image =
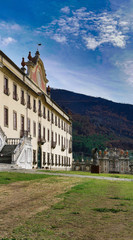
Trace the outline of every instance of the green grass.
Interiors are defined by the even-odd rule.
[[[17,240],[14,238],[11,239],[7,238],[3,238],[0,240]]]
[[[127,210],[120,209],[108,208],[95,208],[92,210],[99,212],[110,212],[114,213],[123,212],[127,212]]]
[[[57,196],[61,200],[50,208],[38,214],[30,219],[23,225],[14,229],[12,236],[18,240],[20,240],[24,238],[29,239],[37,240],[38,239],[60,240],[79,239],[90,239],[91,235],[93,240],[99,238],[104,240],[107,239],[108,233],[108,225],[109,229],[110,239],[117,239],[122,240],[127,238],[132,239],[133,229],[131,228],[133,211],[133,192],[132,190],[133,186],[133,182],[121,182],[109,181],[90,179],[83,179],[82,181],[74,186],[68,191],[64,193]],[[116,226],[118,229],[122,224],[122,231],[118,231],[114,230]],[[130,201],[126,201],[125,195],[127,190],[127,196]],[[114,238],[114,231],[115,231],[115,238]],[[121,200],[123,200],[122,205]]]
[[[133,227],[132,229],[133,222],[132,218],[133,214],[133,183],[131,182],[98,180],[94,179],[86,179],[77,179],[77,183],[67,191],[61,194],[57,194],[58,202],[45,210],[38,213],[27,219],[24,224],[18,222],[18,226],[13,229],[12,233],[5,235],[9,238],[2,239],[5,240],[54,240],[67,240],[71,239],[75,240],[80,239],[101,239],[105,240],[108,239],[108,233],[111,240],[116,239],[121,240],[132,239],[133,233]],[[56,185],[57,176],[38,174],[12,173],[0,173],[0,184],[6,184],[18,181],[27,181],[32,180],[37,181],[40,179],[50,178],[46,181],[52,182],[53,186]],[[62,176],[57,180],[62,182]],[[44,203],[47,207],[47,202]]]
[[[14,173],[10,172],[0,172],[0,184],[7,184],[19,181],[25,181],[36,180],[48,178],[54,177],[52,175],[34,174],[20,173],[12,172]],[[54,178],[55,180],[55,177]]]
[[[18,240],[15,238],[10,239],[8,238],[3,238],[0,240]],[[28,240],[27,238],[26,240]]]
[[[57,173],[72,174],[77,175],[81,175],[94,176],[98,176],[109,177],[118,178],[122,178],[133,179],[133,175],[127,174],[109,174],[105,173],[93,174],[89,172],[77,171],[62,171],[58,170],[60,171],[48,170],[36,170],[39,171],[44,172]]]

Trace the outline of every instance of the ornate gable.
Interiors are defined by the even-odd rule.
[[[28,57],[29,61],[28,62],[24,62],[24,57],[21,64],[23,67],[23,69],[26,64],[27,67],[27,74],[28,76],[34,83],[38,85],[38,87],[46,93],[46,85],[48,82],[47,78],[46,77],[46,73],[43,62],[42,61],[40,58],[40,55],[38,51],[37,51],[35,55],[35,57],[33,57],[31,56],[31,52],[29,52],[29,56]]]

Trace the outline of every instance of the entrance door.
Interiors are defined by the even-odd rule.
[[[38,150],[38,168],[41,168],[41,147],[39,147]]]

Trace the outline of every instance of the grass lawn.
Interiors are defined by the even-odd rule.
[[[42,172],[58,173],[71,174],[77,175],[81,175],[96,176],[110,177],[119,178],[126,178],[133,179],[133,175],[127,174],[113,174],[103,173],[97,174],[93,174],[89,172],[77,171],[62,171],[46,170],[36,170]]]
[[[7,184],[19,181],[25,181],[36,180],[52,177],[49,175],[33,174],[22,173],[10,172],[9,172],[0,172],[0,184]]]
[[[24,178],[24,182],[16,182],[6,185],[0,184],[0,201],[4,197],[3,203],[6,204],[6,198],[8,201],[5,211],[8,205],[7,215],[5,221],[1,221],[3,232],[0,239],[29,240],[69,240],[67,239],[76,240],[133,240],[133,182],[110,181],[91,179],[64,177],[49,176],[43,179],[34,178],[35,181],[26,181],[32,179],[28,175],[25,180],[25,173]],[[9,215],[13,217],[18,208],[19,211],[16,219],[7,222],[7,216]],[[27,204],[33,212],[32,215],[29,210],[28,216],[23,214],[25,208]],[[8,207],[12,194],[16,201],[13,206]],[[19,195],[20,197],[20,203],[22,203],[23,212],[17,201]],[[14,212],[9,208],[14,207]],[[5,193],[3,196],[3,189],[5,189]],[[18,191],[16,191],[16,187],[19,187]],[[19,179],[19,173],[16,178]],[[7,173],[6,178],[7,176],[11,173]],[[4,219],[4,214],[1,219]],[[36,195],[38,197],[34,199]],[[0,210],[0,216],[2,213]]]

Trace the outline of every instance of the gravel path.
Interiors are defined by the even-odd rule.
[[[67,173],[69,174],[61,173],[56,173],[52,172],[54,173],[40,171],[37,169],[26,170],[24,169],[14,168],[11,166],[7,164],[0,164],[0,172],[18,172],[23,173],[40,174],[45,174],[49,175],[62,176],[70,177],[85,178],[95,179],[104,180],[121,181],[125,181],[132,182],[133,180],[133,179],[124,178],[108,177],[100,176],[96,176],[90,175],[92,176],[87,175],[83,175],[71,174]]]

